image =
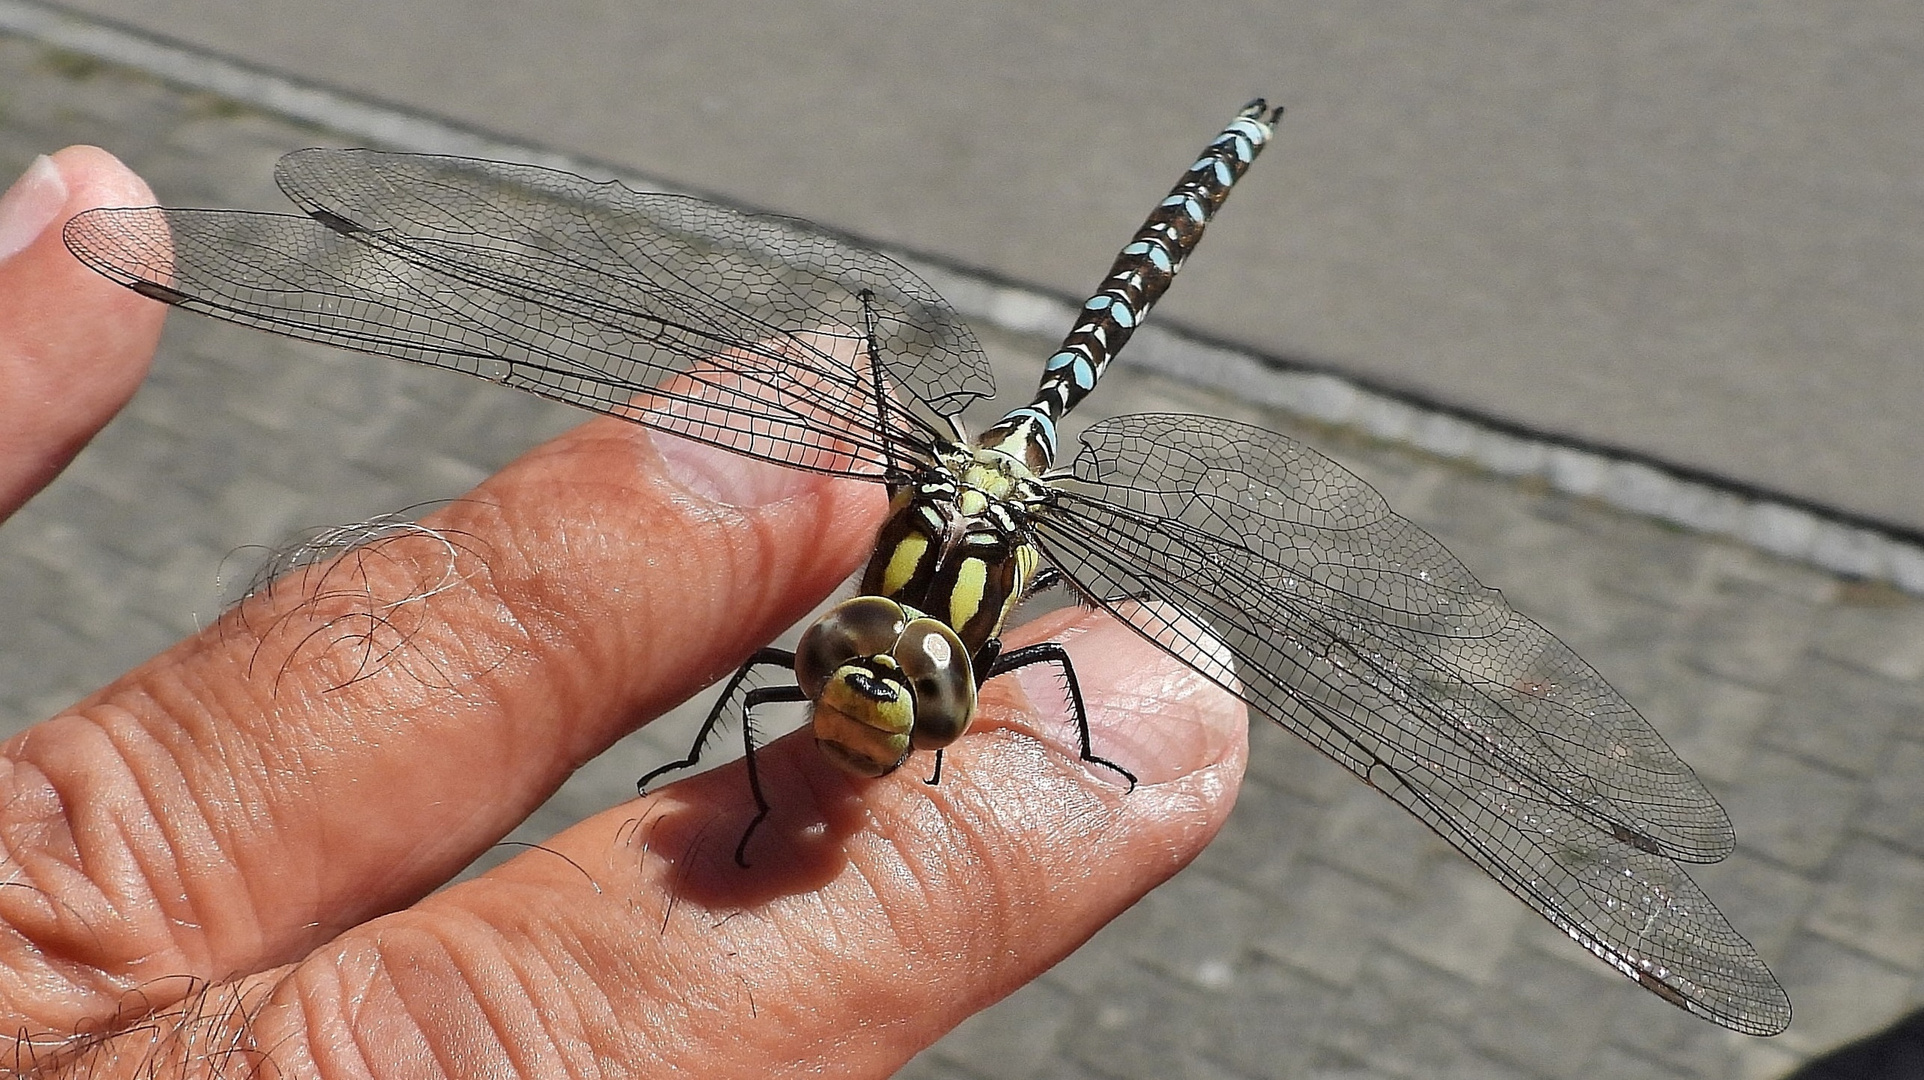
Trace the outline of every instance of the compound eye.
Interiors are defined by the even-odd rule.
[[[919,749],[936,749],[952,743],[966,731],[974,712],[976,687],[969,655],[952,629],[935,619],[925,617],[912,620],[904,629],[892,653],[912,694],[916,710],[912,744]]]
[[[797,683],[810,700],[817,700],[832,674],[850,660],[888,654],[900,637],[909,620],[901,606],[882,597],[864,596],[844,601],[828,611],[805,632],[797,646],[795,669]]]

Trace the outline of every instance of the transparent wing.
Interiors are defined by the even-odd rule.
[[[936,422],[994,390],[985,359],[971,332],[933,290],[904,267],[797,220],[744,214],[689,197],[645,193],[552,170],[480,160],[345,150],[305,150],[283,157],[276,178],[309,216],[147,209],[94,210],[76,217],[66,230],[67,245],[84,263],[115,280],[187,308],[281,334],[455,370],[785,464],[876,478],[946,430]]]
[[[1392,512],[1377,493],[1334,462],[1276,433],[1213,418],[1135,414],[1094,425],[1053,502],[1033,519],[1038,544],[1061,571],[1150,639],[1205,673],[1390,796],[1587,948],[1668,999],[1737,1030],[1769,1034],[1788,1024],[1789,1001],[1757,955],[1675,862],[1721,859],[1734,845],[1728,817],[1700,781],[1622,697],[1561,642],[1485,588],[1434,538]]]

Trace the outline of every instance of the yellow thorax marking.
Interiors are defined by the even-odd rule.
[[[921,563],[928,547],[928,538],[920,532],[911,532],[898,541],[891,552],[881,581],[881,590],[884,595],[894,596],[907,585]]]
[[[987,581],[987,565],[980,558],[968,557],[959,566],[949,598],[950,606],[949,626],[958,628],[965,626],[980,608],[985,596]]]

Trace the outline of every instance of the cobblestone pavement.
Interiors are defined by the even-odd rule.
[[[1603,968],[1398,809],[1282,731],[1260,725],[1248,784],[1230,825],[1200,861],[1037,982],[964,1025],[905,1070],[912,1077],[1763,1077],[1780,1075],[1806,1056],[1879,1027],[1924,1001],[1924,604],[1564,496],[1494,479],[1391,446],[1258,415],[1337,456],[1609,676],[1711,784],[1736,821],[1740,846],[1727,862],[1692,872],[1777,969],[1798,1009],[1791,1031],[1771,1041],[1735,1036],[1679,1012]],[[576,422],[578,415],[499,388],[176,316],[149,385],[73,467],[0,533],[0,712],[13,728],[45,716],[212,617],[259,560],[247,546],[284,544],[299,527],[353,521],[458,493],[529,445]],[[86,140],[121,154],[173,205],[276,206],[268,171],[280,152],[305,145],[361,142],[20,40],[0,37],[0,172],[15,175],[35,153]],[[650,728],[589,765],[515,836],[533,840],[632,794],[632,779],[682,739]],[[1116,413],[1161,407],[1249,416],[1234,403],[1134,374],[1107,386],[1089,405]],[[1043,342],[996,341],[1025,381]]]

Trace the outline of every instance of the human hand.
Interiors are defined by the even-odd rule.
[[[739,762],[599,813],[478,878],[432,893],[545,800],[577,765],[719,676],[789,625],[860,564],[884,509],[878,488],[779,468],[599,418],[531,452],[423,523],[462,540],[451,549],[426,534],[381,539],[378,558],[348,556],[367,591],[350,598],[317,589],[328,568],[305,569],[51,720],[7,742],[0,763],[0,1016],[23,1041],[17,1060],[196,1076],[271,1060],[266,1075],[755,1074],[887,1075],[958,1022],[1035,977],[1199,852],[1228,814],[1245,761],[1243,707],[1108,618],[1068,612],[1010,640],[1068,640],[1088,705],[1095,749],[1141,778],[1130,792],[1106,769],[1081,762],[1051,678],[992,680],[971,734],[949,749],[939,786],[923,785],[913,766],[875,782],[839,773],[799,734],[763,748],[758,758],[773,813],[756,834],[747,871],[731,855],[754,809]],[[69,148],[0,203],[0,510],[11,512],[48,481],[135,390],[153,349],[164,308],[87,272],[61,247],[58,225],[82,208],[156,201],[119,163],[96,149]],[[401,650],[376,664],[331,629],[439,575],[452,549],[460,572],[412,609]]]

